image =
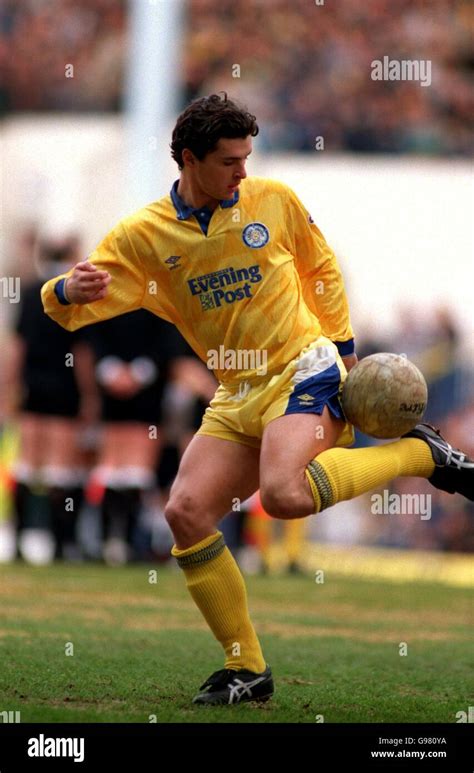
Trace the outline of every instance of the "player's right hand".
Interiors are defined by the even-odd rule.
[[[107,287],[111,280],[111,275],[106,271],[100,271],[92,264],[87,261],[82,261],[75,266],[72,275],[67,278],[65,285],[65,292],[67,297],[71,303],[82,304],[90,303],[105,298],[107,291]]]

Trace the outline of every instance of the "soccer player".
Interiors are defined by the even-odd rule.
[[[38,269],[41,275],[23,287],[15,327],[9,343],[10,350],[6,366],[12,394],[20,394],[17,417],[20,439],[19,455],[14,466],[16,524],[19,552],[28,561],[49,562],[52,558],[77,559],[80,555],[76,540],[76,522],[82,499],[85,475],[79,445],[80,426],[86,415],[91,413],[94,400],[94,376],[83,332],[71,334],[62,329],[44,314],[39,291],[46,279],[75,265],[80,255],[78,239],[73,235],[65,235],[40,242]],[[74,367],[69,366],[74,359]]]
[[[266,663],[249,614],[244,579],[216,527],[225,514],[260,488],[263,508],[277,518],[303,517],[358,495],[398,476],[423,476],[438,488],[474,499],[474,464],[427,425],[419,425],[403,439],[378,447],[350,450],[354,432],[345,420],[338,398],[347,371],[357,362],[346,294],[337,261],[308,212],[291,189],[276,180],[247,177],[246,166],[258,128],[255,117],[226,97],[212,95],[195,101],[178,117],[170,146],[181,173],[168,195],[119,222],[84,263],[43,285],[42,295],[45,311],[68,330],[143,307],[175,324],[197,354],[212,365],[220,384],[200,427],[184,454],[165,512],[176,542],[172,552],[185,574],[188,590],[225,652],[225,667],[210,676],[193,700],[201,704],[225,704],[268,699],[274,691],[271,669]]]
[[[94,482],[102,486],[104,492],[101,503],[101,514],[103,541],[103,558],[109,564],[124,564],[135,555],[134,539],[145,494],[154,488],[161,435],[161,408],[164,390],[176,364],[185,367],[189,358],[194,366],[196,361],[192,351],[174,326],[146,310],[142,309],[101,322],[88,328],[87,339],[95,355],[95,370],[101,402],[102,431],[97,462],[91,476]],[[199,365],[211,382],[215,381],[200,361]],[[150,438],[150,427],[157,428],[159,437]]]

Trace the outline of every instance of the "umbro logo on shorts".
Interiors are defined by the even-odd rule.
[[[299,395],[298,394],[297,399],[301,402],[308,404],[314,401],[314,396],[312,396],[306,393],[307,394]]]

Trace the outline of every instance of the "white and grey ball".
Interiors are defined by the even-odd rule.
[[[421,420],[426,408],[428,393],[427,385],[422,373],[406,356],[392,353],[377,353],[364,358],[351,369],[344,383],[341,397],[343,410],[348,421],[365,434],[386,439],[398,437],[411,430]]]

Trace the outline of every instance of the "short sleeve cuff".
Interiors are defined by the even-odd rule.
[[[354,354],[355,350],[355,344],[353,338],[349,340],[344,342],[335,341],[333,342],[336,346],[341,357],[350,356],[348,355]]]
[[[67,299],[64,292],[64,285],[67,278],[62,278],[55,284],[54,288],[54,292],[60,304],[65,305],[70,305],[70,303]]]

